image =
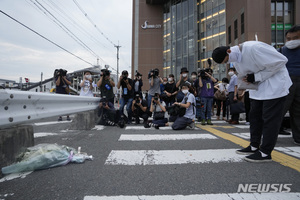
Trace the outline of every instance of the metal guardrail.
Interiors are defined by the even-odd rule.
[[[14,125],[25,123],[35,120],[50,117],[63,115],[86,111],[93,110],[97,107],[99,102],[99,98],[93,97],[86,97],[69,95],[65,95],[45,93],[30,92],[15,90],[0,90],[0,128],[8,127]]]

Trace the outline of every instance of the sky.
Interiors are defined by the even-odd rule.
[[[71,72],[99,64],[102,67],[109,65],[113,73],[116,73],[117,65],[117,49],[114,45],[120,45],[119,72],[126,70],[130,71],[131,65],[132,13],[132,0],[0,0],[0,33],[0,79],[6,79],[18,82],[21,76],[24,83],[24,78],[29,78],[31,82],[41,81],[41,73],[43,73],[43,80],[52,77],[54,70],[62,68]],[[3,12],[17,20],[76,56],[70,54],[24,27],[1,12]],[[99,60],[97,64],[97,57]]]

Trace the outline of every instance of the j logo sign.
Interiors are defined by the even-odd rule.
[[[141,25],[142,29],[156,29],[161,28],[161,24],[151,25],[148,24],[148,21],[145,21],[144,24]]]

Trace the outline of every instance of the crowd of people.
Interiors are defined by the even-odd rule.
[[[190,74],[186,67],[181,68],[179,78],[176,82],[174,74],[170,74],[166,77],[161,77],[157,68],[152,70],[148,73],[149,89],[145,96],[143,96],[143,83],[142,74],[136,71],[134,79],[128,78],[128,71],[123,71],[116,86],[107,69],[101,71],[101,76],[97,84],[93,83],[90,71],[86,71],[80,85],[81,89],[80,96],[93,96],[92,90],[95,85],[101,90],[101,100],[99,106],[99,116],[103,116],[99,122],[105,125],[118,125],[122,127],[126,124],[132,124],[134,120],[136,124],[140,124],[141,118],[145,128],[171,126],[173,130],[181,130],[187,128],[194,129],[196,119],[203,125],[213,125],[212,118],[214,107],[217,109],[216,120],[225,120],[231,124],[239,124],[240,114],[246,112],[246,124],[250,124],[250,145],[246,148],[238,150],[238,154],[252,154],[246,157],[249,161],[270,161],[272,151],[276,143],[278,133],[288,134],[281,125],[285,114],[289,110],[294,143],[300,145],[300,91],[299,87],[300,79],[300,26],[296,25],[286,32],[286,45],[278,49],[259,41],[248,41],[232,47],[222,46],[215,49],[212,54],[212,59],[219,64],[229,63],[228,76],[219,81],[213,77],[213,71],[210,66],[212,61],[208,59],[209,67]],[[67,89],[70,82],[62,71],[57,71],[56,78],[57,93],[67,94]],[[113,86],[122,90],[119,109],[115,110]],[[126,105],[126,113],[123,112]]]

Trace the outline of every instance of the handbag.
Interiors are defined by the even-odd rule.
[[[163,112],[154,112],[154,117],[153,115],[154,120],[160,120],[165,118],[165,113]]]
[[[215,99],[225,101],[226,100],[226,96],[225,91],[221,92],[220,90],[217,90],[214,94]]]
[[[245,107],[243,102],[239,101],[238,101],[235,103],[230,104],[230,113],[231,115],[235,114],[244,113],[245,111]]]

